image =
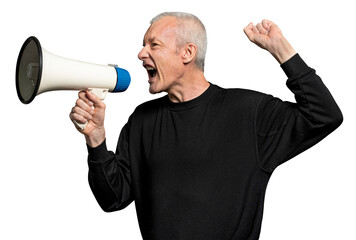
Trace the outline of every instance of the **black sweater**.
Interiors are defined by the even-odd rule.
[[[287,86],[295,95],[296,103],[284,102],[269,95],[249,90],[237,89],[224,89],[212,84],[202,95],[190,101],[181,103],[172,103],[167,96],[145,103],[137,107],[122,130],[115,153],[107,150],[105,142],[95,148],[88,147],[89,181],[92,190],[103,211],[113,211],[122,209],[135,200],[140,229],[144,240],[226,240],[259,239],[262,218],[265,192],[269,178],[276,167],[320,141],[342,123],[342,115],[331,95],[314,70],[308,67],[297,54],[281,66],[288,77]]]

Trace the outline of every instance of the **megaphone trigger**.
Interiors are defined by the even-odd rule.
[[[96,88],[88,88],[89,91],[94,94],[102,100],[104,100],[109,90],[110,89]]]

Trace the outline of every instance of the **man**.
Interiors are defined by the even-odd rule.
[[[88,146],[89,182],[92,190],[102,209],[109,212],[122,209],[135,200],[139,224],[143,239],[166,240],[186,239],[223,240],[259,239],[265,192],[269,178],[276,167],[315,144],[339,126],[342,121],[342,114],[329,92],[313,69],[309,68],[284,37],[277,25],[265,19],[255,27],[251,22],[244,30],[249,40],[271,53],[281,65],[288,78],[287,85],[295,95],[297,103],[284,102],[269,95],[249,90],[221,88],[207,81],[204,76],[204,62],[206,47],[206,35],[204,26],[195,16],[183,13],[163,13],[154,18],[144,37],[143,48],[138,55],[148,73],[149,91],[153,93],[168,92],[166,96],[145,103],[137,107],[122,130],[118,142],[116,153],[107,150],[105,142],[104,116],[105,104],[89,92],[80,92],[78,100],[70,115],[71,120],[89,123],[83,132]]]

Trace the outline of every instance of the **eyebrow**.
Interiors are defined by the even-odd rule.
[[[147,41],[147,43],[149,43],[153,42],[154,38],[148,38]],[[145,38],[143,40],[143,46],[145,46],[146,45]]]
[[[149,38],[148,38],[147,42],[149,43],[153,43],[151,42],[156,41],[162,44],[162,40],[161,42],[159,39],[155,37],[151,38],[153,37]],[[143,38],[143,46],[145,46],[146,45],[145,38]]]

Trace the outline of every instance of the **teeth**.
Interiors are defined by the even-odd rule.
[[[146,66],[146,69],[149,70],[156,70],[154,68],[150,66]]]
[[[146,69],[150,77],[155,77],[156,75],[156,69],[153,67],[149,66],[145,66]]]

